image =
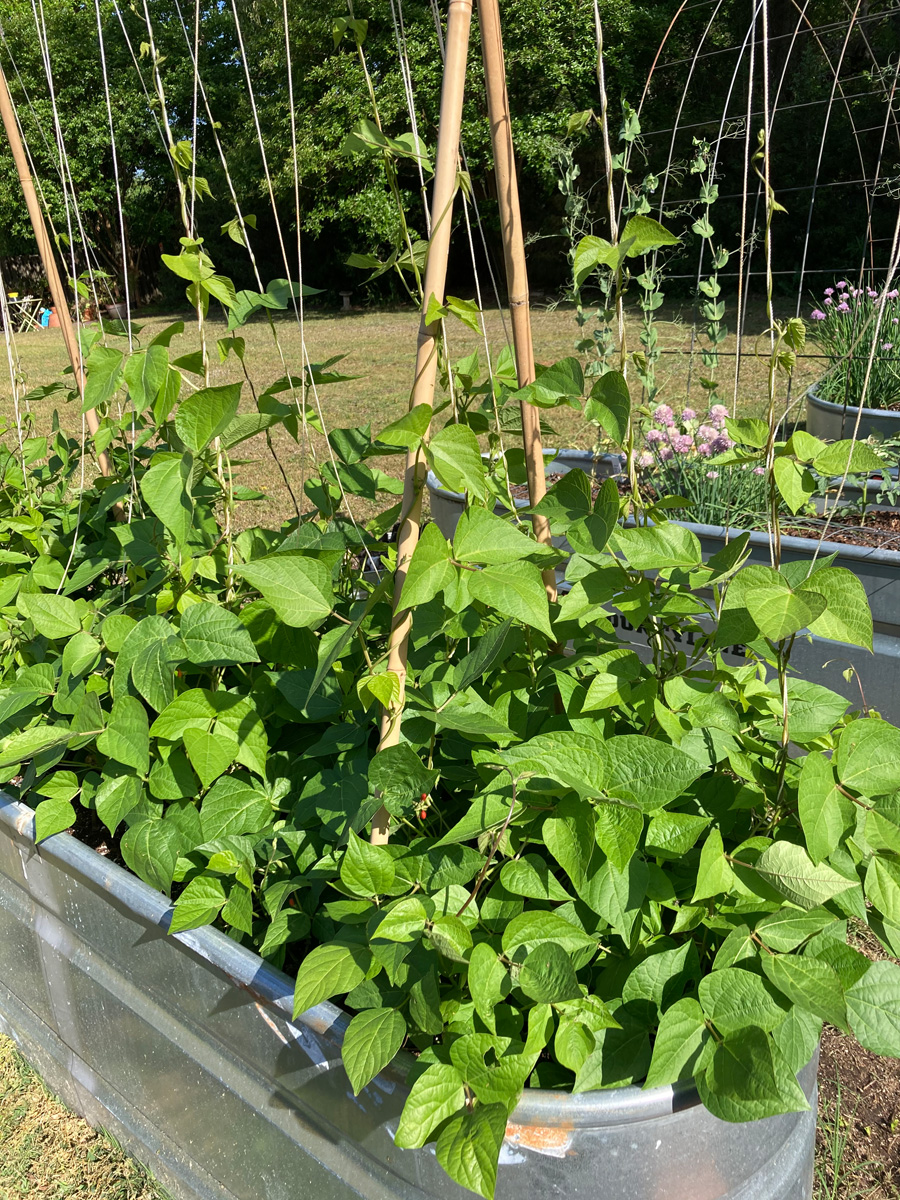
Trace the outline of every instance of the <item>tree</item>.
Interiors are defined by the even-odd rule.
[[[72,272],[71,258],[73,247],[77,272],[89,262],[121,280],[126,269],[134,282],[139,279],[148,257],[170,229],[169,209],[173,183],[137,76],[126,60],[127,50],[108,2],[102,10],[125,221],[125,251],[123,260],[101,56],[94,6],[67,0],[47,0],[43,7],[50,64],[52,91],[45,70],[31,6],[24,0],[12,0],[4,6],[2,63],[20,116],[24,137],[69,276]],[[8,217],[0,227],[0,254],[32,250],[31,232],[11,157],[5,147],[0,148],[0,205]],[[57,135],[62,141],[62,160]]]
[[[282,0],[199,0],[198,64],[205,95],[199,93],[194,137],[193,4],[188,0],[147,0],[172,139],[195,146],[198,173],[209,185],[195,205],[200,233],[218,265],[245,287],[255,283],[246,250],[221,230],[235,217],[231,186],[243,211],[256,217],[253,246],[263,279],[295,274],[296,225],[299,214],[307,282],[333,291],[361,285],[366,276],[345,263],[352,251],[384,258],[398,239],[398,216],[378,157],[342,153],[347,133],[373,112],[364,68],[351,37],[334,40],[334,20],[349,13],[340,1],[287,0],[288,30],[284,29]],[[159,245],[170,249],[182,231],[172,168],[156,123],[161,118],[152,61],[140,47],[151,40],[140,4],[122,12],[125,34],[111,0],[99,0],[125,222],[125,251],[121,245],[106,101],[94,0],[43,0],[55,100],[71,180],[92,261],[121,280],[126,270],[142,300],[164,288],[164,299],[178,300],[179,286],[159,271]],[[714,10],[670,0],[600,0],[614,142],[623,98],[636,105],[650,76],[642,116],[643,136],[633,168],[657,173],[689,162],[693,135],[716,139],[727,97],[734,118],[746,110],[749,52],[735,74],[736,47],[746,41],[750,9],[745,0],[727,0]],[[570,113],[598,107],[592,0],[503,0],[508,80],[532,279],[536,286],[562,287],[567,270],[555,160]],[[793,208],[806,215],[821,142],[830,62],[839,61],[848,16],[842,0],[813,0],[803,11],[819,32],[810,34],[788,0],[772,0],[770,75],[779,102],[772,140],[775,188],[807,188]],[[828,126],[828,183],[858,178],[862,160],[874,172],[884,114],[882,72],[899,39],[888,0],[873,0],[843,60],[842,74],[867,79],[845,106],[839,95]],[[54,226],[63,246],[69,234],[51,100],[30,0],[5,0],[0,51]],[[363,50],[380,120],[391,137],[411,129],[391,10],[382,0],[358,0],[353,15],[367,24]],[[432,152],[437,134],[442,67],[430,0],[404,0],[401,10],[419,133]],[[480,204],[491,256],[500,259],[477,21],[473,23],[463,134],[474,194]],[[845,190],[841,206],[818,206],[810,251],[820,265],[834,244],[859,244],[868,221],[865,193]],[[10,155],[0,144],[0,254],[21,253],[33,246]],[[400,197],[414,234],[425,236],[419,176],[413,161],[399,164]],[[602,193],[603,151],[596,131],[575,150],[585,187]],[[726,137],[719,158],[721,170],[741,190],[743,139]],[[782,222],[775,232],[781,254],[798,258],[806,222]],[[456,237],[450,271],[457,291],[469,284],[471,269],[464,237]],[[666,199],[673,205],[691,200],[691,178],[675,171]],[[733,246],[741,212],[724,199],[718,211]],[[287,50],[290,46],[299,206],[296,212]],[[87,252],[73,222],[76,269],[84,268]],[[757,45],[754,110],[762,93],[762,51]],[[878,202],[875,237],[885,236],[886,204]],[[370,285],[376,295],[389,295],[390,275]],[[670,157],[670,129],[677,113],[680,126]],[[224,150],[228,171],[221,163],[214,133]]]

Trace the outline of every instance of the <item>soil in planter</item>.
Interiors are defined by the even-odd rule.
[[[529,502],[530,497],[527,483],[511,485],[510,490],[513,499]],[[546,485],[548,489],[562,478],[564,473],[554,473],[546,475]],[[605,479],[599,481],[592,477],[592,500],[596,500],[601,486]],[[620,489],[627,490],[628,484],[619,483]]]
[[[834,517],[827,523],[822,519],[809,519],[797,524],[784,524],[781,534],[818,540],[825,530],[825,540],[830,542],[891,550],[900,550],[900,512],[885,510],[875,510],[865,514],[847,513]]]
[[[79,805],[76,809],[76,823],[66,833],[75,837],[90,849],[127,869],[119,848],[120,835],[126,828],[122,825],[116,836],[111,836],[108,830],[98,817],[95,811],[83,808]]]

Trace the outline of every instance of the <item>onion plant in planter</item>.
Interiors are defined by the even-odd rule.
[[[900,966],[871,962],[848,942],[848,922],[865,922],[893,953],[900,949],[900,729],[857,714],[826,688],[793,686],[788,659],[798,630],[853,616],[862,642],[872,633],[858,581],[823,560],[808,571],[744,565],[745,537],[704,563],[695,535],[666,518],[665,497],[624,529],[627,504],[608,480],[594,503],[586,476],[548,494],[544,510],[573,548],[568,595],[551,603],[541,573],[563,557],[499,515],[474,431],[448,424],[424,443],[425,405],[380,431],[332,430],[333,465],[306,484],[306,511],[279,530],[230,531],[236,499],[227,449],[281,420],[298,435],[302,412],[278,399],[297,382],[283,379],[258,393],[254,412],[237,413],[241,384],[202,388],[177,404],[186,358],[172,365],[164,334],[130,356],[108,347],[95,356],[88,387],[119,477],[70,494],[82,464],[78,444],[62,436],[28,448],[28,467],[7,456],[0,588],[3,624],[0,765],[11,792],[35,806],[37,841],[81,821],[101,821],[128,867],[174,900],[173,932],[217,921],[236,940],[296,975],[295,1012],[335,998],[352,1014],[342,1048],[347,1076],[358,1093],[405,1048],[416,1057],[395,1142],[404,1149],[434,1143],[438,1161],[460,1185],[490,1198],[509,1116],[526,1088],[571,1092],[693,1079],[704,1104],[724,1121],[748,1121],[808,1107],[796,1074],[813,1056],[824,1020],[852,1033],[872,1052],[900,1056]],[[393,487],[366,460],[407,448],[422,454],[444,483],[466,490],[469,502],[451,543],[427,525],[406,571],[401,610],[413,614],[406,698],[384,660],[392,616],[387,599],[395,508],[361,528],[343,516],[335,497]],[[202,300],[213,285],[240,324],[234,296],[196,243],[185,243],[175,266]],[[653,658],[646,665],[615,633],[616,613],[648,632]],[[376,753],[381,706],[400,727],[400,743]],[[802,487],[804,447],[794,441],[777,452]],[[390,842],[372,845],[367,831],[382,805],[390,815]],[[124,385],[138,415],[115,418],[109,402]],[[738,640],[751,647],[750,661],[732,668],[721,651]],[[131,522],[111,521],[112,505],[131,499]],[[121,437],[136,420],[137,450]]]
[[[855,287],[845,279],[827,287],[811,314],[813,336],[830,361],[828,371],[807,394],[807,430],[820,438],[835,439],[849,436],[891,438],[900,430],[900,415],[897,411],[900,391],[897,350],[900,338],[897,332],[900,313],[897,288]]]

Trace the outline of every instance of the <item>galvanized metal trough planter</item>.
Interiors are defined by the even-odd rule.
[[[846,405],[825,400],[811,388],[807,392],[807,411],[806,430],[812,435],[826,441],[836,441],[856,436],[859,441],[874,435],[884,439],[900,435],[900,412],[894,410]]]
[[[872,654],[860,647],[807,634],[796,639],[791,654],[791,664],[797,675],[810,682],[822,685],[843,696],[857,709],[861,703],[860,687],[868,706],[877,710],[891,723],[900,723],[900,552],[826,542],[818,548],[818,559],[836,554],[834,565],[852,571],[862,582],[873,613],[874,629]],[[706,560],[741,532],[716,526],[677,522],[699,537]],[[818,545],[815,540],[789,536],[781,536],[782,562],[811,561]],[[765,531],[751,532],[749,562],[770,565],[770,537]],[[634,632],[630,624],[616,613],[611,622],[628,633]],[[732,647],[731,660],[746,653],[744,647]],[[843,673],[853,666],[856,677],[846,679]],[[644,639],[636,636],[632,639],[642,646]]]
[[[66,834],[34,847],[32,810],[0,794],[0,1030],[11,1035],[48,1083],[70,1107],[109,1130],[178,1197],[207,1200],[345,1200],[470,1196],[444,1175],[431,1150],[397,1151],[392,1137],[404,1099],[404,1064],[381,1075],[356,1099],[340,1064],[340,1046],[348,1018],[326,1003],[291,1021],[293,981],[212,927],[168,937],[170,905],[165,897]],[[810,1200],[812,1193],[817,1064],[815,1058],[799,1076],[812,1110],[741,1125],[724,1124],[702,1107],[692,1087],[628,1088],[577,1095],[529,1091],[507,1128],[497,1188],[497,1200],[548,1200],[552,1197],[601,1200]]]

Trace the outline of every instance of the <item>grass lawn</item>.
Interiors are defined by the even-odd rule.
[[[326,429],[372,423],[373,432],[399,417],[408,406],[419,316],[410,308],[392,311],[355,311],[345,314],[311,312],[306,323],[307,353],[314,364],[345,354],[337,370],[356,379],[319,389],[319,398]],[[697,342],[691,354],[690,309],[665,311],[659,323],[660,343],[665,352],[657,368],[662,388],[659,399],[680,408],[686,402],[703,412],[705,404]],[[296,319],[279,314],[276,342],[266,321],[257,319],[240,332],[246,342],[245,362],[255,389],[260,390],[289,370],[298,375],[301,362],[300,337]],[[291,499],[263,436],[239,447],[246,464],[238,469],[239,479],[265,492],[267,500],[240,506],[238,526],[275,523],[293,514]],[[63,342],[57,329],[19,335],[16,340],[20,368],[28,389],[53,381],[66,364]],[[766,361],[755,356],[754,347],[766,326],[762,310],[752,313],[743,341],[736,407],[738,415],[760,415],[766,404]],[[532,310],[532,319],[536,359],[547,364],[573,353],[578,331],[572,310]],[[588,449],[594,443],[594,429],[575,410],[564,408],[545,414],[557,432],[550,444]],[[272,431],[273,448],[296,492],[311,466],[307,453],[281,428]],[[447,324],[451,362],[478,349],[485,368],[484,340],[455,320]],[[730,403],[734,390],[736,339],[732,333],[724,344],[719,374],[722,397]],[[820,372],[820,360],[802,357],[790,392],[795,400]],[[486,314],[488,340],[494,355],[507,343],[500,315],[495,309]],[[241,378],[237,360],[231,355],[223,365],[215,361],[211,382],[219,385]],[[33,405],[36,432],[46,432],[59,396]],[[172,358],[199,348],[187,316],[188,332],[172,340]],[[0,378],[0,417],[13,421],[8,372]],[[177,317],[173,315],[147,318],[140,336],[144,342]],[[214,341],[225,336],[224,322],[210,320],[208,335],[214,361],[217,357]],[[59,415],[64,428],[77,435],[80,419],[73,407]],[[628,345],[638,349],[639,322],[628,320]],[[389,473],[398,474],[400,458],[373,463]],[[368,517],[376,509],[354,499],[355,516]],[[311,450],[316,455],[328,454],[323,439],[313,436]],[[249,387],[244,387],[244,408],[253,406]],[[769,339],[762,338],[759,346],[764,354]]]
[[[143,1167],[128,1157],[110,1137],[94,1130],[55,1099],[17,1051],[12,1041],[0,1034],[0,1200],[22,1197],[38,1200],[169,1200]]]

